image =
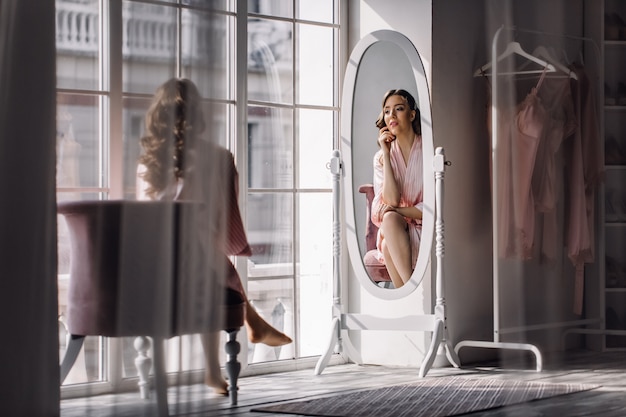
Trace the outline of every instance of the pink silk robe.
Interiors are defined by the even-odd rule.
[[[572,67],[576,72],[578,81],[571,81],[572,91],[576,115],[580,123],[572,138],[569,149],[569,163],[566,167],[566,175],[568,179],[569,197],[568,201],[566,246],[569,259],[576,267],[575,288],[575,302],[574,311],[581,315],[583,308],[584,274],[584,263],[594,262],[595,233],[594,228],[594,210],[595,192],[604,175],[600,131],[596,116],[593,86],[583,68],[577,65]]]
[[[593,95],[583,68],[575,67],[578,80],[568,79],[544,80],[543,75],[537,85],[517,107],[514,112],[499,111],[498,184],[499,246],[500,256],[530,259],[533,254],[533,246],[541,244],[541,253],[548,261],[556,257],[557,245],[565,244],[568,256],[575,268],[574,291],[574,313],[582,314],[584,271],[584,264],[594,260],[594,208],[595,190],[603,175],[602,156]],[[556,211],[558,197],[565,196],[564,205],[565,215],[564,236],[558,236]],[[542,236],[538,239],[534,237],[535,219],[536,215],[543,215]]]
[[[498,126],[497,171],[498,184],[498,189],[495,191],[498,199],[498,243],[500,254],[503,258],[512,257],[517,257],[521,259],[530,259],[532,255],[535,226],[535,203],[531,185],[537,152],[541,138],[546,117],[545,110],[537,94],[544,77],[544,72],[538,83],[516,108],[514,113],[500,110],[498,114],[499,120]],[[490,115],[488,128],[491,130]]]
[[[207,146],[201,146],[196,154],[201,156],[205,162],[197,165],[192,171],[199,180],[194,182],[191,178],[186,181],[180,180],[172,182],[156,199],[201,201],[210,206],[210,213],[202,218],[210,219],[197,227],[202,233],[201,240],[206,248],[220,248],[221,253],[212,255],[212,262],[221,262],[221,265],[214,265],[214,269],[224,274],[227,287],[238,292],[245,297],[245,292],[238,274],[228,255],[251,256],[251,251],[244,228],[238,204],[238,174],[232,153],[226,149],[218,146],[203,143]],[[137,179],[137,200],[148,200],[146,193],[147,185],[140,175],[145,171],[145,166],[139,164]]]
[[[421,136],[416,136],[411,149],[407,164],[405,164],[403,156],[396,142],[392,142],[390,157],[394,176],[401,191],[400,207],[415,207],[422,211],[423,207],[423,165],[422,142]],[[379,214],[380,205],[384,202],[382,198],[382,188],[384,176],[383,171],[383,162],[382,149],[374,155],[374,175],[373,179],[374,191],[374,198],[372,202],[371,218],[373,223],[380,228],[382,218]],[[412,250],[412,264],[414,269],[416,264],[421,238],[422,224],[420,220],[405,218],[408,224],[410,242]],[[384,264],[384,257],[381,250],[381,245],[384,238],[379,228],[377,239],[377,259]]]

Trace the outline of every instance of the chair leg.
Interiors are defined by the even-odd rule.
[[[85,336],[71,335],[69,339],[65,354],[61,364],[60,375],[60,384],[62,385],[67,376],[72,368],[79,354],[84,342]]]
[[[150,399],[149,372],[152,366],[152,359],[147,354],[151,346],[150,340],[145,336],[137,336],[134,341],[134,347],[138,353],[138,354],[134,361],[137,368],[139,379],[138,385],[140,389],[141,399]]]
[[[241,365],[236,356],[240,353],[241,348],[240,343],[236,340],[239,329],[227,331],[228,335],[228,340],[225,346],[225,350],[227,354],[227,361],[225,366],[229,381],[228,392],[229,390],[230,405],[237,405],[238,399],[238,380],[241,369]]]
[[[153,340],[153,345],[155,369],[155,384],[157,400],[158,414],[161,417],[165,417],[169,415],[167,392],[168,387],[167,376],[165,365],[164,342],[161,338]]]

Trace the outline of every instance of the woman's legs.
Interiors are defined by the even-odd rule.
[[[291,338],[274,328],[261,317],[252,306],[249,301],[238,274],[236,270],[228,258],[224,257],[224,267],[227,274],[227,283],[228,287],[238,292],[244,298],[245,304],[245,324],[247,329],[250,342],[255,343],[262,343],[272,347],[281,346],[292,342]]]
[[[404,282],[401,277],[399,273],[395,267],[391,254],[390,254],[384,238],[381,243],[381,250],[383,254],[385,261],[385,265],[395,289],[403,286]]]
[[[410,241],[408,231],[408,226],[406,221],[403,216],[393,211],[389,211],[384,214],[381,226],[386,244],[386,250],[389,254],[382,253],[385,257],[385,264],[391,262],[394,268],[397,272],[403,283],[406,283],[410,278],[412,274],[412,265]],[[392,272],[390,270],[390,277]]]
[[[292,339],[269,324],[261,317],[246,299],[245,308],[246,306],[245,313],[246,315],[245,322],[248,333],[249,340],[253,343],[262,343],[273,347],[280,346],[291,343]]]
[[[219,360],[220,332],[212,332],[201,335],[201,339],[205,356],[206,363],[205,372],[205,384],[214,389],[215,392],[222,395],[228,395],[227,383],[222,375]]]
[[[206,334],[201,334],[201,339],[205,356],[206,365],[205,370],[205,384],[213,389],[217,394],[228,395],[228,385],[221,372],[221,368],[219,360],[220,344],[220,332],[211,332]],[[281,346],[292,342],[291,338],[274,328],[261,317],[246,299],[245,304],[245,324],[248,331],[249,340],[253,343],[262,343],[272,347]]]

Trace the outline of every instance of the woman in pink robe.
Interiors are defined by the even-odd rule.
[[[388,90],[383,99],[382,110],[376,123],[379,130],[378,142],[381,149],[374,155],[374,198],[372,204],[372,222],[379,227],[377,239],[378,259],[385,264],[395,288],[401,287],[410,279],[416,264],[421,237],[423,201],[423,166],[420,115],[414,97],[404,89]]]
[[[271,346],[280,346],[293,342],[290,338],[267,323],[249,303],[239,276],[228,256],[233,255],[247,256],[251,254],[238,205],[238,174],[231,152],[203,137],[205,126],[201,105],[201,97],[196,87],[190,80],[174,78],[169,80],[158,88],[146,116],[146,136],[140,139],[143,153],[139,160],[137,192],[137,199],[168,200],[183,200],[201,202],[203,210],[198,216],[195,229],[202,248],[203,262],[212,268],[211,274],[225,280],[225,284],[229,289],[237,292],[245,302],[245,321],[249,340],[253,343],[261,343]],[[219,332],[201,335],[207,366],[205,372],[205,383],[221,394],[227,395],[227,384],[221,374],[219,359]]]

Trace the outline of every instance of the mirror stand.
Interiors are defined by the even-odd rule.
[[[383,318],[364,314],[346,313],[342,304],[340,266],[340,198],[339,183],[343,170],[343,166],[339,150],[333,150],[330,166],[333,182],[333,277],[334,281],[333,294],[333,319],[331,323],[331,335],[327,349],[316,364],[315,375],[320,375],[328,364],[333,352],[346,355],[349,360],[360,365],[364,364],[360,355],[349,340],[349,331],[379,330],[432,331],[431,343],[420,368],[419,376],[424,378],[432,366],[440,347],[444,348],[447,359],[455,367],[460,367],[460,361],[448,338],[446,320],[446,307],[444,291],[443,257],[444,253],[443,191],[444,167],[449,164],[445,159],[443,148],[439,147],[435,151],[433,162],[433,169],[435,177],[436,237],[436,302],[433,314],[411,315],[398,318]]]

